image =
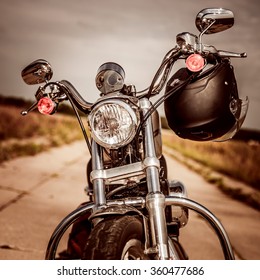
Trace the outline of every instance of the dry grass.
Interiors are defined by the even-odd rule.
[[[51,147],[69,143],[75,140],[82,139],[82,134],[77,121],[75,117],[59,114],[58,113],[52,116],[44,116],[35,111],[24,117],[20,115],[21,109],[13,106],[8,106],[0,105],[0,162],[19,156],[26,155],[32,155],[45,150]],[[212,142],[196,142],[182,139],[178,137],[173,133],[167,133],[164,137],[164,144],[179,151],[183,154],[215,170],[243,181],[260,190],[260,174],[259,170],[260,164],[260,147],[259,143],[250,143],[239,141],[229,141],[220,143]]]
[[[260,147],[259,143],[246,143],[248,142],[230,140],[230,141],[218,143],[219,142],[198,142],[181,139],[172,133],[164,135],[164,144],[179,151],[184,155],[202,164],[222,173],[243,181],[244,182],[260,190],[260,174],[259,170],[260,164]]]
[[[51,147],[69,143],[75,140],[82,139],[82,135],[76,118],[69,116],[60,114],[56,114],[52,116],[45,116],[35,112],[31,113],[24,117],[20,115],[21,109],[13,106],[8,106],[0,105],[0,162],[23,155],[33,155],[39,152],[46,150]]]

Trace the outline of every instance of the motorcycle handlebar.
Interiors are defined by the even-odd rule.
[[[143,96],[147,97],[149,99],[151,96],[159,94],[163,88],[166,82],[171,71],[172,67],[177,60],[178,60],[182,53],[180,49],[176,46],[167,53],[164,58],[154,77],[150,86],[148,89],[148,92],[144,95]]]
[[[173,65],[182,55],[186,53],[187,54],[192,52],[185,52],[184,49],[176,46],[176,47],[170,50],[165,56],[158,70],[157,71],[151,84],[147,89],[141,92],[136,92],[140,94],[139,98],[142,97],[147,97],[148,99],[152,96],[157,95],[161,91],[165,84],[168,78],[170,72]],[[54,83],[48,83],[44,86],[39,88],[41,95],[46,88],[52,84],[58,85],[62,91],[70,101],[72,103],[82,112],[86,114],[90,113],[93,103],[87,102],[70,82],[66,80],[64,80]],[[207,54],[211,54],[216,55],[221,58],[244,58],[248,56],[245,52],[241,53],[238,53],[221,50],[217,50],[214,46],[204,45],[202,43],[201,48],[202,53]],[[37,101],[31,105],[28,109],[21,112],[23,116],[27,115],[31,111],[37,108],[39,99],[37,95],[36,97]]]
[[[61,87],[62,87],[65,92],[66,95],[70,101],[72,101],[79,110],[85,113],[89,113],[93,104],[94,103],[90,103],[85,100],[71,83],[66,80],[63,80],[58,83]]]
[[[169,74],[172,67],[174,63],[178,60],[182,53],[178,47],[175,47],[166,54],[149,88],[147,93],[143,94],[142,97],[145,96],[148,98],[159,93],[164,86]],[[90,113],[93,103],[86,102],[84,99],[71,83],[65,80],[59,81],[59,83],[65,91],[67,96],[76,106],[79,110],[85,113]],[[245,52],[241,53],[238,53],[221,50],[217,50],[211,46],[211,53],[217,53],[218,57],[223,57],[244,58],[248,56]],[[158,78],[162,74],[161,79]],[[155,83],[160,79],[159,80],[158,84]]]
[[[59,96],[59,97],[54,99],[59,102],[60,102],[65,99],[69,99],[71,103],[72,103],[81,111],[86,114],[90,112],[93,104],[86,101],[84,99],[76,89],[71,83],[65,80],[63,80],[59,82],[52,82],[48,83],[44,86],[39,87],[39,88],[35,95],[36,99],[36,102],[35,102],[27,109],[21,112],[21,116],[25,116],[30,112],[36,109],[37,109],[39,100],[46,95],[44,93],[46,89],[46,88],[53,85],[58,86],[63,96]],[[65,97],[64,99],[64,95],[65,93]]]

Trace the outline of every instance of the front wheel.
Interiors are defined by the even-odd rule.
[[[138,218],[134,216],[116,216],[118,217],[109,218],[105,219],[97,224],[90,235],[85,248],[83,257],[84,259],[105,260],[123,260],[121,259],[133,260],[148,259],[147,255],[144,254],[144,232],[143,225],[142,221]]]

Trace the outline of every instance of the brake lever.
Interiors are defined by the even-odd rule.
[[[38,101],[37,101],[33,103],[28,109],[21,112],[21,115],[24,116],[25,116],[30,112],[36,109],[38,105]]]
[[[217,53],[219,57],[223,57],[238,58],[245,58],[247,57],[247,53],[246,52],[240,53],[230,52],[228,51],[218,50]]]
[[[26,110],[22,111],[21,114],[23,116],[25,116],[30,112],[36,109],[37,109],[38,103],[40,99],[44,96],[44,87],[40,86],[35,94],[36,101]]]
[[[215,54],[222,58],[228,57],[229,58],[245,58],[247,57],[247,53],[246,52],[240,53],[233,52],[221,50],[217,50],[214,46],[210,45],[202,45],[202,50],[204,53],[208,53]]]

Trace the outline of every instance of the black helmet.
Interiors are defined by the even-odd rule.
[[[169,126],[179,137],[197,141],[205,141],[209,140],[222,141],[232,138],[241,126],[246,116],[248,105],[248,99],[243,100],[239,99],[233,68],[228,61],[223,61],[215,65],[198,76],[187,85],[167,98],[164,104],[166,117]],[[185,80],[191,74],[186,68],[182,68],[173,75],[167,84],[165,94],[167,94],[172,91],[177,80]]]

